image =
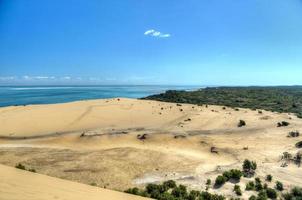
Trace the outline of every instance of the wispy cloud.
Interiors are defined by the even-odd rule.
[[[145,31],[144,34],[145,35],[154,37],[167,38],[171,36],[169,33],[162,33],[159,31],[153,30],[155,29],[152,29]]]
[[[14,80],[17,78],[14,76],[3,76],[5,77],[0,77],[0,80],[3,81],[9,81]]]

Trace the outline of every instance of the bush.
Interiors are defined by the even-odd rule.
[[[300,141],[295,144],[296,148],[302,148],[302,141]]]
[[[246,185],[246,189],[244,190],[250,191],[251,190],[255,190],[255,185],[253,181],[249,181]]]
[[[246,126],[246,122],[243,120],[239,120],[238,125],[236,126],[241,127]]]
[[[286,200],[292,200],[293,199],[293,195],[287,192],[287,193],[282,194],[283,199]]]
[[[274,189],[270,188],[267,188],[266,191],[268,197],[272,199],[276,199],[277,197],[277,193]]]
[[[278,122],[277,125],[277,127],[289,126],[291,124],[289,122],[283,121],[282,122]]]
[[[228,179],[224,176],[220,175],[216,177],[218,178],[215,179],[215,184],[216,186],[220,186],[224,184],[227,180]]]
[[[258,195],[257,200],[266,200],[268,198],[267,195],[266,191],[264,190],[260,190],[262,191],[259,191]]]
[[[188,200],[195,200],[200,196],[200,192],[195,190],[194,190],[190,191],[190,192],[188,196]]]
[[[209,185],[207,186],[211,185],[211,179],[207,179],[206,184],[207,185]]]
[[[165,181],[163,184],[164,187],[171,189],[176,187],[176,182],[172,180],[167,180],[169,181]]]
[[[295,187],[291,190],[291,194],[295,197],[301,197],[302,199],[302,188],[298,187]]]
[[[266,181],[271,182],[272,180],[272,174],[271,176],[270,174],[266,176]]]
[[[292,131],[288,133],[288,137],[299,137],[300,134],[299,131]]]
[[[132,188],[130,188],[124,191],[126,193],[137,195],[139,194],[139,189],[136,187]],[[93,186],[96,186],[96,183],[92,183],[89,185]]]
[[[224,196],[215,194],[212,194],[208,192],[202,192],[199,199],[202,200],[224,200],[225,198]]]
[[[283,191],[284,187],[283,189],[283,184],[279,181],[277,181],[275,187],[277,190],[282,191]]]
[[[159,186],[155,184],[149,183],[151,184],[147,184],[146,189],[147,193],[151,194],[152,192],[157,191],[159,190]]]
[[[241,196],[242,194],[241,190],[239,185],[235,185],[234,188],[234,192],[235,190],[236,195]]]
[[[255,178],[255,189],[256,191],[260,191],[263,190],[263,186],[262,186],[260,178],[256,177],[258,178]]]
[[[251,170],[256,170],[257,166],[256,162],[252,161],[246,159],[243,164],[243,170],[248,170],[253,169]]]
[[[176,187],[173,189],[171,194],[175,197],[182,198],[188,197],[186,196],[188,195],[186,186],[182,185],[178,185],[180,186]]]
[[[255,195],[253,195],[249,197],[249,200],[256,200],[257,199]]]
[[[223,175],[226,179],[226,181],[230,181],[229,180],[231,177],[232,176],[231,171],[225,171],[223,174]]]
[[[36,173],[36,170],[34,169],[29,169],[28,171],[35,173]]]
[[[227,181],[231,179],[238,180],[236,181],[240,180],[241,176],[242,176],[242,172],[240,170],[234,169],[230,169],[232,170],[226,171],[223,173],[224,178],[225,176]]]
[[[244,160],[242,167],[243,168],[244,176],[246,177],[250,177],[254,175],[255,173],[256,168],[257,170],[257,166],[256,162],[248,160],[247,158],[246,160]]]
[[[26,170],[26,167],[20,163],[16,165],[15,168],[23,170]]]

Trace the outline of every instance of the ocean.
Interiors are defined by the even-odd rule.
[[[195,90],[203,87],[200,86],[178,86],[144,85],[132,85],[130,86],[0,86],[0,107],[16,105],[43,104],[48,104],[69,102],[81,100],[98,99],[121,97],[132,98],[139,98],[144,97],[149,95],[161,93],[167,90]]]

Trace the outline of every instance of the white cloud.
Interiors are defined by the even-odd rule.
[[[44,79],[48,79],[50,77],[46,76],[35,76],[34,79],[43,80]]]
[[[66,76],[61,78],[64,80],[70,80],[72,78],[70,76]]]
[[[144,35],[148,35],[156,31],[152,29],[145,31]]]
[[[144,35],[148,35],[154,37],[167,38],[171,36],[169,33],[162,33],[159,31],[153,30],[155,29],[151,29],[146,31],[145,30]]]
[[[172,36],[169,34],[161,34],[160,37],[166,38]]]
[[[3,77],[0,77],[1,82],[2,81],[7,81],[14,80],[17,78],[14,76],[7,76]]]

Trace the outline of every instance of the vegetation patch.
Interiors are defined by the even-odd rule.
[[[19,163],[16,165],[15,164],[15,168],[28,171],[35,173],[36,173],[36,170],[32,168],[27,169],[23,164]]]
[[[288,137],[299,137],[300,134],[299,131],[292,131],[288,133]]]
[[[277,127],[283,127],[288,126],[291,124],[289,122],[283,121],[282,122],[278,122],[277,125]]]
[[[246,122],[243,120],[239,120],[238,125],[236,126],[241,127],[246,126]]]
[[[243,170],[243,175],[246,177],[250,177],[254,176],[255,172],[256,168],[257,170],[257,166],[256,162],[248,160],[247,158],[246,161],[245,159],[242,166]]]
[[[225,198],[224,196],[215,194],[212,194],[206,191],[202,191],[202,192],[194,190],[188,191],[185,185],[176,185],[175,181],[171,180],[168,181],[164,182],[161,184],[148,184],[144,189],[134,188],[130,188],[124,192],[128,193],[145,197],[148,197],[160,200],[224,200]]]
[[[244,108],[265,110],[283,113],[295,113],[297,116],[302,118],[302,86],[280,86],[276,87],[209,87],[197,90],[198,91],[181,91],[171,90],[164,93],[150,96],[143,98],[144,99],[163,101],[167,102],[182,103],[188,103],[200,105],[204,104],[215,105],[219,105],[226,106],[234,108],[239,107]]]

